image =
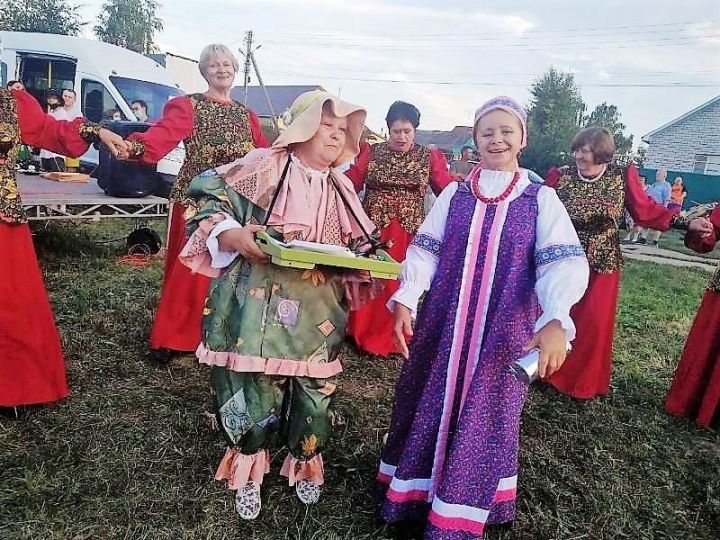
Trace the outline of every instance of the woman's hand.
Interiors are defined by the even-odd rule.
[[[393,332],[396,345],[401,349],[401,353],[406,360],[409,356],[409,351],[407,343],[413,336],[411,312],[409,308],[401,304],[396,302],[394,309],[394,327]]]
[[[713,233],[714,229],[712,222],[705,218],[696,218],[689,223],[688,227],[688,231],[698,233],[704,238],[707,237]]]
[[[523,349],[526,352],[534,348],[540,349],[539,364],[539,375],[542,379],[549,377],[557,371],[563,364],[567,355],[566,334],[559,321],[553,319],[539,331]]]
[[[127,159],[129,156],[130,143],[126,141],[119,135],[105,128],[101,128],[99,131],[99,137],[101,142],[105,144],[113,156],[119,159]]]
[[[264,264],[269,261],[269,256],[259,248],[255,240],[255,233],[265,230],[265,227],[260,225],[247,225],[247,226],[228,230],[223,232],[218,235],[218,240],[221,251],[238,251],[244,258],[252,263]]]

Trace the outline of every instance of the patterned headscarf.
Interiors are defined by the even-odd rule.
[[[527,147],[527,115],[523,106],[518,102],[512,98],[507,96],[498,96],[489,100],[476,110],[473,129],[473,138],[476,140],[477,125],[481,117],[494,110],[500,109],[505,111],[516,117],[520,122],[522,130],[522,137],[521,148]]]

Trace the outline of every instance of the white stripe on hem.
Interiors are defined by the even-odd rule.
[[[447,518],[455,518],[468,519],[480,523],[486,523],[489,516],[490,511],[465,505],[447,503],[436,497],[435,497],[432,504],[432,510],[436,513]]]

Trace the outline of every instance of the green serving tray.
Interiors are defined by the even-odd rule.
[[[352,257],[317,252],[295,248],[283,247],[265,231],[256,234],[256,241],[261,250],[270,256],[272,263],[281,266],[302,269],[313,269],[316,265],[337,267],[358,270],[368,270],[372,278],[396,280],[401,272],[402,266],[382,250],[376,250],[377,259],[362,256]]]

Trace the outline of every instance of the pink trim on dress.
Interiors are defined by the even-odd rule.
[[[248,455],[242,454],[238,448],[228,448],[218,467],[215,476],[215,480],[226,480],[228,483],[228,489],[235,490],[242,488],[248,481],[252,481],[262,484],[264,475],[270,471],[270,455],[268,450],[261,450],[254,454]]]
[[[516,488],[512,488],[507,490],[501,491],[496,491],[493,501],[493,503],[496,503],[514,501],[516,498]]]
[[[298,480],[308,480],[317,485],[323,485],[324,481],[324,465],[321,453],[316,455],[312,459],[305,461],[301,461],[289,454],[285,458],[279,475],[288,477],[289,486],[293,486]]]
[[[225,214],[221,213],[217,213],[199,222],[198,227],[188,239],[180,253],[178,259],[194,273],[198,273],[213,278],[221,275],[223,270],[211,267],[212,258],[207,247],[207,240],[212,230],[217,224],[226,219],[231,219]]]
[[[415,501],[428,502],[428,490],[417,489],[404,492],[397,491],[390,487],[387,492],[387,499],[399,504],[411,501]]]
[[[437,527],[441,529],[447,530],[462,531],[481,536],[485,528],[485,524],[468,519],[457,517],[446,517],[439,514],[434,511],[431,511],[428,518],[428,521]]]
[[[338,374],[343,371],[339,355],[333,362],[311,362],[287,359],[265,358],[257,356],[243,355],[228,351],[214,351],[207,349],[202,342],[196,350],[196,355],[200,363],[212,366],[224,367],[232,371],[244,373],[253,372],[269,375],[296,377],[306,377],[324,379]]]
[[[442,474],[445,461],[448,438],[450,419],[452,413],[460,361],[472,289],[480,248],[480,242],[482,234],[482,227],[486,212],[486,205],[476,205],[474,211],[468,240],[469,248],[466,253],[459,297],[459,303],[456,315],[451,352],[447,370],[444,399],[440,425],[435,451],[431,476],[433,481],[430,497],[435,495]]]
[[[484,335],[489,302],[493,289],[496,266],[499,255],[499,245],[509,205],[506,201],[502,201],[497,206],[487,243],[479,292],[475,313],[469,353],[466,362],[464,380],[460,404],[460,411],[464,410],[464,406],[478,361],[480,349]]]

